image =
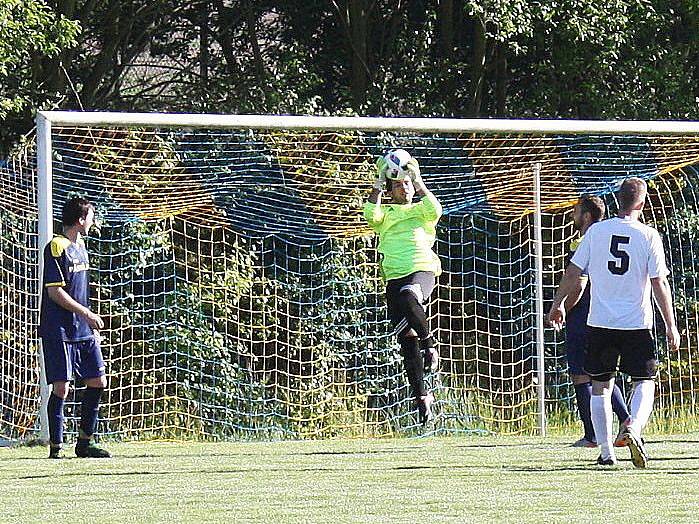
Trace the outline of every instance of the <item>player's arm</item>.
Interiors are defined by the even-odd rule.
[[[413,158],[407,163],[407,168],[414,186],[416,194],[423,197],[420,203],[423,209],[423,215],[428,220],[438,220],[442,213],[442,207],[438,200],[429,190],[422,179],[418,162]]]
[[[370,195],[368,199],[368,202],[376,205],[380,205],[381,203],[381,199],[383,192],[383,190],[379,188],[375,187],[373,187]]]
[[[584,289],[584,283],[587,279],[582,273],[582,269],[571,262],[566,269],[565,273],[560,283],[548,314],[548,321],[557,331],[561,329],[565,321],[566,305],[568,299],[573,300],[577,302],[581,294],[581,290]],[[570,309],[574,304],[571,303],[566,309]]]
[[[671,350],[675,350],[679,348],[680,338],[678,330],[675,322],[675,318],[672,303],[672,295],[669,283],[664,275],[659,277],[651,278],[651,283],[655,299],[666,327],[666,334],[668,346]]]
[[[588,278],[586,275],[582,275],[580,279],[576,282],[575,286],[571,291],[570,295],[566,298],[565,303],[565,309],[568,313],[579,301],[583,293],[588,282]]]
[[[63,308],[76,314],[78,314],[86,318],[89,326],[93,329],[102,329],[104,324],[100,316],[95,313],[75,300],[60,286],[51,286],[47,288],[49,298]]]
[[[381,208],[381,197],[386,184],[386,172],[387,166],[386,161],[383,157],[379,157],[376,163],[377,177],[373,185],[372,190],[367,202],[364,206],[364,216],[369,225],[374,228],[380,224],[383,220],[383,211]]]

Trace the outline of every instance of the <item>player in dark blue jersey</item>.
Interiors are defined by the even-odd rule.
[[[99,458],[108,458],[110,453],[92,443],[92,437],[96,429],[100,398],[106,384],[105,367],[99,344],[99,331],[103,326],[102,318],[89,309],[89,262],[82,236],[87,235],[94,222],[94,207],[85,199],[77,197],[66,201],[62,213],[63,235],[56,235],[44,249],[44,261],[43,284],[39,333],[41,337],[47,383],[52,386],[47,408],[49,422],[50,458],[62,458],[61,448],[63,440],[63,413],[64,403],[69,391],[69,382],[76,374],[84,381],[86,388],[83,397],[78,441],[74,450],[78,457]]]
[[[590,411],[591,386],[591,379],[584,369],[585,357],[588,347],[588,330],[587,321],[590,305],[590,286],[581,282],[581,288],[578,293],[579,298],[577,302],[569,298],[566,302],[566,350],[569,372],[575,389],[577,409],[584,428],[584,436],[573,444],[574,447],[597,447]],[[605,213],[605,204],[600,198],[595,196],[583,195],[574,207],[573,212],[574,227],[580,232],[581,237],[571,242],[567,263],[577,248],[590,225],[600,221]],[[615,385],[612,395],[613,408],[620,422],[620,436],[623,429],[630,421],[629,412],[619,387]],[[621,446],[625,445],[624,440],[618,437],[616,445]]]

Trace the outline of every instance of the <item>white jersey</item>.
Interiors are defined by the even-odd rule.
[[[653,305],[651,299],[651,279],[668,275],[661,238],[657,230],[629,217],[621,218],[615,217],[591,225],[586,232],[582,241],[572,258],[571,262],[588,274],[591,288],[590,310],[587,322],[589,326],[614,329],[630,330],[635,329],[653,329]]]

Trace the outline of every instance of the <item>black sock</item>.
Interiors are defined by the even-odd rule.
[[[63,442],[63,424],[64,420],[63,411],[65,402],[63,398],[58,396],[51,392],[47,405],[47,409],[49,428],[49,439],[52,447],[60,447]]]
[[[91,437],[95,432],[97,425],[100,398],[104,388],[92,388],[88,387],[84,392],[81,408],[81,412],[80,429],[83,437]]]
[[[404,365],[408,378],[412,393],[416,399],[426,394],[424,382],[424,365],[418,347],[418,339],[415,337],[400,337],[400,342],[404,361]]]

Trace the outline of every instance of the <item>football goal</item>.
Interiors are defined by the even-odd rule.
[[[623,178],[639,175],[651,188],[643,219],[662,232],[682,340],[679,352],[667,352],[659,314],[660,365],[655,420],[693,421],[699,384],[699,123],[256,116],[43,112],[37,116],[37,137],[0,168],[0,437],[9,441],[41,436],[42,377],[37,334],[41,247],[60,229],[60,209],[68,197],[82,194],[95,204],[100,227],[86,239],[91,259],[93,307],[105,321],[103,348],[109,378],[98,432],[117,438],[160,437],[230,439],[316,438],[484,431],[512,434],[541,433],[575,419],[562,335],[544,326],[543,319],[564,268],[569,243],[576,237],[570,210],[581,193],[598,194],[615,214],[615,192]],[[373,182],[375,157],[396,146],[408,150],[419,161],[425,182],[444,207],[435,247],[444,268],[427,313],[442,355],[441,370],[427,380],[437,399],[434,423],[420,427],[387,316],[375,237],[362,218],[361,209]],[[77,432],[80,387],[66,407],[67,434]]]

